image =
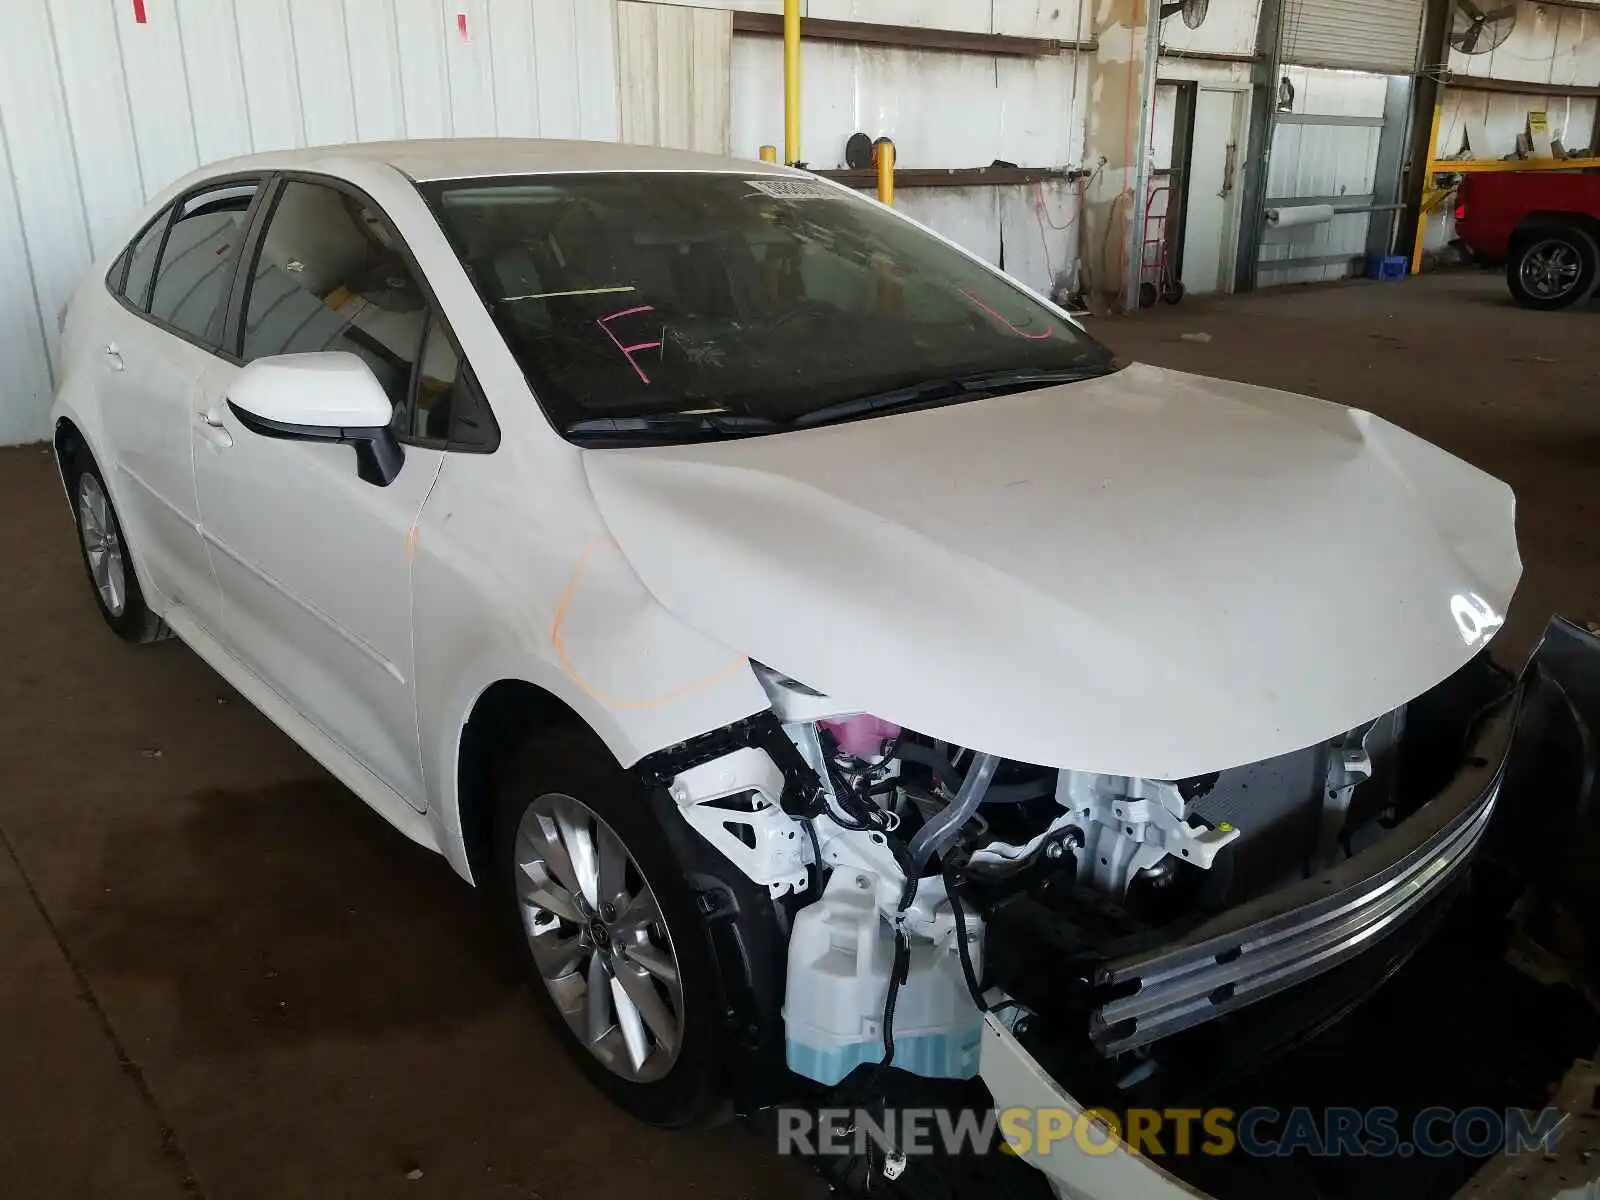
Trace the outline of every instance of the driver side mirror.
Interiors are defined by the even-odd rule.
[[[243,366],[228,392],[228,406],[243,427],[256,434],[273,439],[349,444],[355,447],[359,478],[380,488],[395,480],[404,462],[404,450],[391,431],[392,403],[370,367],[357,355],[341,350],[262,357]]]

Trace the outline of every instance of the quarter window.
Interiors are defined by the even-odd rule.
[[[257,186],[254,182],[211,189],[189,197],[181,203],[162,250],[148,310],[151,316],[180,332],[214,345],[220,342],[226,297],[236,268],[237,256]],[[137,251],[129,273],[129,297],[137,303],[137,294],[133,290],[139,268]]]
[[[430,314],[414,391],[409,404],[397,407],[395,413],[395,434],[413,440],[444,442],[450,437],[455,398],[463,377],[459,358],[445,328],[435,315]]]
[[[350,351],[365,360],[402,413],[427,323],[428,305],[402,254],[395,234],[377,212],[350,194],[329,186],[293,181],[283,187],[262,241],[245,307],[242,354],[247,361],[266,356],[324,351]],[[428,350],[434,368],[424,359],[424,377],[433,372],[439,395],[447,395],[457,376],[453,350],[445,337],[440,348]],[[419,403],[415,419],[431,425],[429,416]]]
[[[163,235],[166,231],[171,212],[169,207],[150,224],[130,248],[124,258],[127,275],[121,291],[128,302],[141,311],[148,311],[149,294]]]

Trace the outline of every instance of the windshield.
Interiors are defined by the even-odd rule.
[[[751,178],[713,173],[615,173],[453,181],[428,187],[429,201],[555,428],[576,442],[615,444],[620,431],[639,441],[697,441],[851,419],[894,408],[953,402],[1106,372],[1112,356],[1083,331],[955,249],[862,198],[809,179],[761,175],[754,167]]]

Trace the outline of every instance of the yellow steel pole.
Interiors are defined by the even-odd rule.
[[[1441,119],[1442,105],[1436,105],[1433,113],[1427,149],[1427,158],[1418,198],[1418,210],[1416,228],[1409,272],[1414,275],[1420,273],[1428,213],[1424,203],[1432,188],[1438,151],[1437,144]]]
[[[785,0],[784,9],[785,116],[785,162],[791,165],[801,162],[800,135],[800,83],[801,73],[800,50],[800,0]]]
[[[892,141],[885,140],[876,147],[877,184],[878,198],[885,206],[893,206],[895,190],[895,161],[896,157],[895,146]]]
[[[762,162],[776,163],[777,159],[777,149],[774,145],[766,144],[760,147],[759,156]]]

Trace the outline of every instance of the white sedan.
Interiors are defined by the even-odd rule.
[[[981,1083],[994,1106],[1107,1104],[1098,1081],[1162,1062],[1189,1029],[1299,987],[1405,930],[1466,867],[1495,803],[1500,729],[1473,724],[1509,691],[1484,654],[1520,575],[1508,488],[1375,416],[1311,399],[1137,365],[1123,366],[1060,310],[952,243],[875,202],[798,170],[681,153],[578,143],[457,140],[303,150],[236,159],[182,180],[153,204],[126,246],[85,280],[67,312],[53,435],[95,596],[109,626],[132,643],[173,632],[383,817],[493,895],[526,952],[544,1011],[598,1087],[643,1119],[673,1125],[804,1096],[866,1095],[890,1073]],[[1027,1158],[1070,1195],[1194,1194],[1144,1157],[1072,1151]],[[1402,774],[1415,730],[1459,732],[1442,770]],[[1145,936],[1113,946],[1084,933],[1113,912]]]

